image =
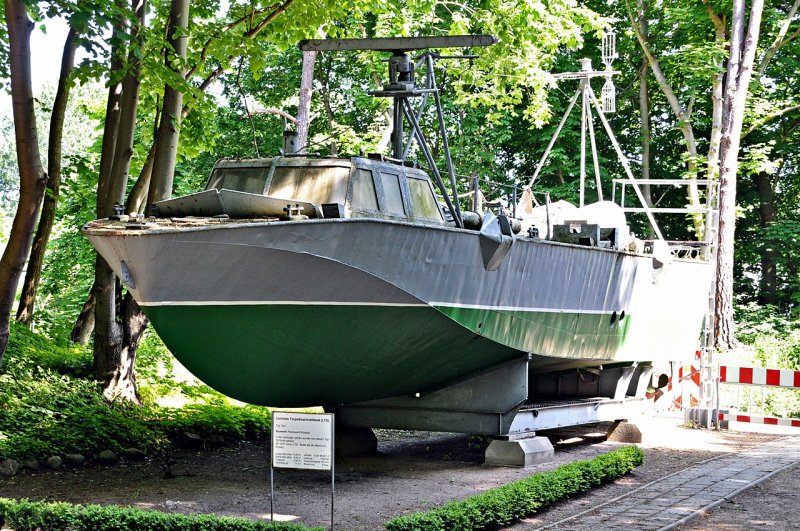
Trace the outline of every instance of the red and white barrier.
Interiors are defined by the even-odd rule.
[[[800,388],[800,371],[792,370],[743,367],[720,366],[719,370],[720,378],[720,383],[732,383],[790,388]]]
[[[733,413],[721,413],[719,415],[719,421],[730,421],[752,423],[771,425],[785,426],[800,427],[800,419],[772,417],[767,417],[755,415],[745,415]]]

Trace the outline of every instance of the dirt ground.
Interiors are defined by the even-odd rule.
[[[395,516],[432,507],[486,490],[577,459],[589,458],[617,447],[615,443],[571,439],[592,432],[605,432],[604,425],[549,434],[556,448],[556,461],[528,469],[488,467],[482,464],[487,439],[463,435],[379,430],[379,454],[337,460],[335,479],[335,524],[339,529],[366,530],[381,529],[385,521]],[[267,442],[246,442],[230,448],[199,452],[179,452],[138,463],[125,463],[111,467],[92,465],[55,472],[24,472],[14,478],[0,480],[0,496],[41,500],[126,505],[165,511],[213,513],[267,520],[270,515],[269,450]],[[552,522],[712,456],[769,440],[776,436],[749,433],[715,432],[677,427],[675,419],[642,422],[647,462],[630,475],[590,494],[561,503],[513,527],[517,529],[533,528]],[[735,499],[686,529],[747,529],[767,525],[781,530],[779,523],[767,524],[762,522],[797,522],[800,518],[796,466]],[[275,471],[274,518],[324,526],[330,524],[331,478],[329,473],[280,469]],[[793,495],[794,504],[777,500]]]

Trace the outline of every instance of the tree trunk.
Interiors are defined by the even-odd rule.
[[[719,152],[722,135],[724,104],[724,98],[723,94],[725,75],[723,65],[720,60],[717,65],[719,70],[713,77],[711,94],[712,112],[708,152],[706,159],[707,168],[705,177],[710,180],[716,180],[719,175]],[[710,4],[706,4],[709,15],[715,28],[715,44],[721,47],[725,44],[727,37],[725,19],[716,14]]]
[[[775,261],[778,255],[777,247],[780,243],[762,236],[763,246],[759,249],[761,256],[761,274],[758,298],[759,304],[766,305],[778,305],[777,290],[777,274]],[[765,171],[753,175],[753,179],[759,198],[760,227],[764,230],[777,220],[777,211],[774,201],[774,193],[769,176]]]
[[[96,300],[94,291],[96,286],[93,284],[90,289],[89,294],[73,327],[70,337],[71,342],[82,346],[86,346],[91,335],[94,329],[95,321],[95,304]]]
[[[179,89],[167,84],[165,88],[164,99],[161,114],[161,121],[155,141],[156,147],[150,187],[148,195],[148,205],[160,200],[169,198],[172,192],[181,118],[183,94]],[[172,0],[168,33],[171,37],[169,44],[175,54],[167,53],[166,65],[178,65],[175,73],[182,78],[186,73],[183,66],[186,56],[188,40],[187,32],[190,0]]]
[[[51,115],[48,148],[48,177],[41,216],[34,238],[17,313],[17,320],[31,327],[37,290],[40,279],[46,247],[51,233],[58,201],[61,179],[61,161],[63,126],[70,90],[68,80],[74,65],[76,31],[70,27],[64,46],[59,81]]]
[[[135,366],[136,352],[148,321],[131,295],[126,293],[121,304],[120,318],[124,326],[114,326],[112,330],[113,336],[112,340],[114,348],[106,350],[107,355],[95,358],[95,371],[98,377],[102,375],[101,385],[104,396],[109,401],[123,399],[137,404],[141,402],[136,383]],[[116,297],[113,293],[98,293],[98,303]],[[102,273],[113,278],[113,273],[104,262],[105,267]],[[112,279],[112,283],[104,285],[116,286]],[[96,333],[95,346],[98,341]]]
[[[122,399],[136,403],[140,402],[136,386],[134,370],[136,347],[145,326],[135,318],[129,320],[128,316],[139,309],[135,302],[127,303],[128,296],[119,305],[117,300],[118,282],[111,268],[99,255],[96,261],[94,294],[96,299],[94,355],[95,375],[107,400]],[[101,217],[112,215],[115,204],[123,204],[130,168],[138,102],[140,61],[133,52],[129,51],[127,72],[123,80],[120,98],[120,116],[116,133],[116,141],[113,151],[113,158]],[[132,48],[140,47],[147,3],[131,0],[137,16],[132,33]]]
[[[114,157],[121,110],[120,105],[120,100],[122,92],[122,80],[120,74],[122,70],[124,49],[120,45],[118,39],[112,39],[109,72],[109,83],[101,149],[101,156],[99,169],[96,202],[96,218],[106,217],[106,200]],[[96,289],[96,282],[94,282],[71,333],[71,341],[85,346],[95,327]],[[125,23],[121,16],[114,21],[114,30],[119,29],[124,33]],[[126,9],[123,0],[115,0],[115,5],[121,13]],[[100,258],[99,253],[96,257],[96,264]]]
[[[628,15],[638,42],[647,60],[660,89],[669,104],[677,123],[677,127],[683,135],[687,153],[687,170],[686,175],[690,182],[687,187],[687,195],[691,207],[700,207],[700,197],[697,185],[691,181],[697,178],[698,170],[698,154],[697,143],[691,121],[691,114],[681,103],[667,79],[658,60],[653,53],[648,40],[649,36],[645,35],[640,24],[640,19],[646,19],[644,3],[640,2],[638,8],[642,15],[636,17],[632,11],[628,9]],[[703,224],[702,215],[692,215],[695,231],[698,239],[703,240],[705,229]]]
[[[298,119],[296,144],[298,153],[305,152],[308,142],[308,138],[310,123],[310,113],[313,90],[314,69],[317,51],[303,51],[303,58],[297,118]]]
[[[128,196],[126,204],[126,212],[144,213],[147,214],[147,197],[151,181],[156,152],[156,145],[155,140],[150,149],[137,179]]]
[[[325,110],[331,137],[330,144],[330,155],[334,157],[338,156],[338,147],[335,134],[335,118],[330,98],[330,86],[329,86],[332,63],[329,59],[326,63],[325,74],[320,76],[322,85],[320,93]]]
[[[727,70],[722,137],[720,145],[720,192],[719,205],[720,215],[716,270],[715,317],[715,343],[724,348],[729,348],[737,344],[733,324],[733,271],[736,193],[739,149],[746,102],[759,34],[763,0],[752,0],[748,28],[745,36],[745,0],[734,0],[730,51]]]
[[[31,80],[30,35],[34,25],[28,17],[24,1],[18,0],[5,0],[5,16],[8,33],[12,103],[20,182],[19,200],[6,248],[0,260],[0,365],[8,341],[10,325],[10,316],[22,270],[30,247],[34,228],[38,216],[46,182],[46,175],[43,169],[39,151]]]
[[[109,85],[103,133],[96,203],[96,217],[101,218],[106,216],[106,201],[113,163],[119,125],[121,109],[120,101],[123,88],[120,74],[123,66],[123,49],[115,38],[112,42],[109,78],[113,80]],[[114,24],[115,29],[119,28],[124,34],[125,22],[119,17]],[[115,0],[116,7],[121,11],[125,10],[124,0]]]
[[[650,97],[648,79],[649,63],[647,57],[644,57],[640,68],[637,73],[639,80],[639,96],[640,126],[642,150],[641,179],[646,180],[650,178],[652,130],[651,125]],[[638,17],[640,30],[645,40],[649,40],[649,26],[646,14],[646,3],[640,0],[637,4]],[[642,186],[642,193],[648,207],[652,206],[651,185],[645,182]]]

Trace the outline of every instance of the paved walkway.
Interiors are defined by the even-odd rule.
[[[560,521],[536,529],[551,529],[577,531],[643,530],[664,531],[672,529],[688,521],[788,467],[800,462],[800,436],[791,436],[772,441],[764,445],[734,454],[728,454],[707,460],[642,486],[609,501]]]

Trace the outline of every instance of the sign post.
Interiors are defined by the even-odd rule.
[[[334,501],[335,493],[334,470],[334,414],[316,414],[285,412],[272,412],[272,423],[270,473],[271,494],[270,499],[270,519],[274,521],[274,468],[287,468],[331,471],[331,531],[334,527]]]

